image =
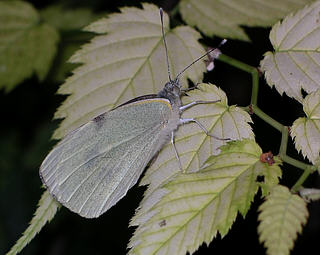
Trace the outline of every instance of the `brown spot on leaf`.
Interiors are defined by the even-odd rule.
[[[162,227],[166,226],[166,220],[164,219],[159,222],[159,226]]]

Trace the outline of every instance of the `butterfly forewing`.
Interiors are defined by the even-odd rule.
[[[82,216],[90,218],[97,217],[107,210],[125,195],[130,187],[135,184],[147,164],[154,155],[167,141],[173,127],[167,128],[168,122],[173,113],[170,103],[167,99],[154,98],[128,104],[101,115],[66,136],[50,153],[41,165],[40,174],[43,181],[53,196],[66,207]]]

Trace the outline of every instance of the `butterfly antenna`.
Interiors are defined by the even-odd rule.
[[[169,61],[168,54],[167,46],[165,36],[164,30],[163,17],[163,10],[164,9],[160,8],[160,12],[161,24],[162,35],[165,49],[166,57],[167,66],[168,70],[168,75],[170,83],[172,81],[171,76]]]
[[[226,43],[228,41],[225,39],[223,39],[218,46],[219,47],[213,48],[209,50],[204,54],[196,59],[190,64],[184,68],[181,72],[179,72],[175,79],[177,80],[182,73],[183,73],[194,64],[209,54],[213,51],[218,48],[219,49],[222,45]]]

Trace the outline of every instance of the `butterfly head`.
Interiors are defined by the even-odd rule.
[[[174,80],[171,80],[165,84],[164,88],[158,93],[158,96],[169,99],[170,103],[178,106],[182,105],[181,104],[180,98],[181,92],[181,85],[178,78]]]

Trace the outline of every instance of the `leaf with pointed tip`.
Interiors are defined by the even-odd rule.
[[[59,89],[59,94],[70,94],[55,114],[55,118],[64,118],[61,124],[54,134],[54,138],[60,138],[72,130],[96,116],[111,109],[128,100],[141,95],[156,93],[160,91],[168,80],[168,76],[160,22],[159,7],[149,4],[143,4],[143,9],[128,7],[121,9],[121,13],[111,14],[108,18],[104,18],[88,26],[86,30],[100,34],[93,39],[90,43],[82,47],[70,60],[74,63],[82,63],[82,65],[74,70],[73,74]],[[168,46],[170,67],[174,76],[196,58],[203,54],[204,50],[198,42],[200,36],[198,32],[188,27],[177,27],[169,30],[169,19],[165,13],[164,20],[166,38]],[[181,78],[181,82],[186,86],[188,77],[195,82],[201,81],[205,67],[205,63],[198,63],[194,67],[187,70]]]
[[[220,138],[228,138],[233,140],[245,138],[253,139],[254,135],[248,123],[252,122],[248,113],[235,106],[228,106],[227,98],[224,92],[219,88],[211,84],[199,84],[195,90],[188,92],[188,96],[182,98],[183,105],[191,102],[200,100],[205,101],[209,101],[220,100],[220,102],[209,104],[203,104],[195,106],[183,112],[182,117],[187,119],[194,118],[197,120],[213,135]],[[227,142],[208,136],[196,123],[190,123],[179,127],[175,137],[175,143],[184,171],[189,172],[198,171],[208,157],[219,153],[219,147]],[[143,205],[145,201],[154,200],[154,196],[157,196],[157,190],[180,171],[173,149],[171,144],[167,144],[161,151],[157,158],[152,164],[141,181],[139,185],[149,185],[148,190],[144,193]]]
[[[48,25],[41,22],[38,12],[28,3],[20,1],[0,1],[0,89],[3,88],[7,91],[11,90],[18,84],[25,79],[31,76],[35,72],[39,80],[43,80],[48,72],[56,52],[57,44],[59,40],[59,36],[55,29]]]
[[[306,203],[303,199],[296,195],[291,193],[286,186],[277,185],[272,189],[271,193],[267,196],[265,201],[259,208],[260,213],[258,218],[260,222],[258,229],[260,242],[264,242],[265,247],[267,248],[267,254],[272,255],[289,255],[289,251],[293,248],[294,241],[297,237],[297,234],[302,232],[302,225],[306,224],[308,215]]]
[[[60,206],[47,190],[42,194],[42,195],[38,205],[38,207],[30,223],[30,224],[22,236],[6,255],[14,255],[20,252],[35,236],[44,226],[44,225],[52,219]]]
[[[239,39],[240,40],[249,41],[248,37],[241,25],[253,27],[256,26],[271,26],[290,12],[300,9],[306,4],[311,2],[313,0],[267,0],[223,0],[184,0],[180,2],[180,11],[184,20],[190,25],[198,27],[202,32],[209,36],[216,35],[225,38]]]
[[[316,164],[316,161],[319,160],[320,152],[320,89],[315,92],[307,96],[303,101],[303,107],[305,114],[306,112],[307,117],[302,117],[297,119],[293,124],[291,131],[291,135],[294,139],[296,149],[302,152],[303,156],[308,158],[313,164]]]
[[[267,82],[272,88],[273,84],[280,94],[284,92],[289,96],[301,102],[303,98],[302,96],[301,89],[309,93],[313,92],[320,88],[320,74],[319,70],[320,66],[320,18],[319,14],[320,10],[320,1],[316,1],[315,3],[297,12],[296,14],[287,16],[283,21],[274,25],[270,33],[270,40],[276,52],[265,52],[265,56],[261,63],[261,67],[265,74]]]
[[[218,232],[223,236],[227,234],[236,218],[238,212],[245,216],[258,189],[257,176],[264,174],[266,164],[260,161],[261,148],[253,140],[245,139],[241,141],[233,141],[221,147],[221,153],[208,159],[205,167],[198,172],[185,174],[179,172],[166,184],[158,188],[158,201],[146,205],[142,203],[140,208],[144,213],[138,212],[132,224],[138,226],[129,244],[130,249],[129,254],[163,254],[185,255],[188,251],[192,254],[204,242],[209,244]],[[145,210],[144,206],[150,207]]]

